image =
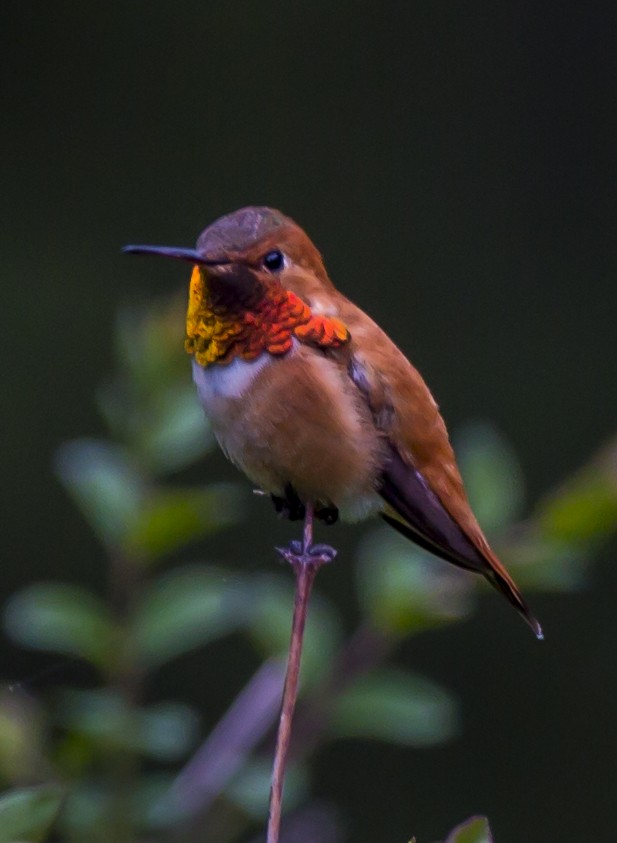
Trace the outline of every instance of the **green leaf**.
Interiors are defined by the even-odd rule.
[[[185,301],[174,297],[172,301],[150,302],[146,308],[128,308],[121,313],[116,326],[116,349],[119,373],[115,379],[98,392],[99,405],[115,437],[124,441],[140,463],[155,473],[175,471],[194,461],[212,447],[213,437],[197,399],[190,375],[190,362],[183,348],[183,333]]]
[[[141,412],[140,424],[134,432],[136,448],[141,458],[152,471],[159,472],[177,471],[200,458],[213,447],[213,437],[202,408],[198,400],[187,370],[185,378],[162,389],[149,401],[147,408],[148,412]]]
[[[225,791],[226,796],[238,806],[250,817],[256,821],[263,820],[268,811],[268,802],[272,777],[272,763],[270,758],[262,758],[247,761]],[[296,764],[287,766],[285,777],[285,810],[291,810],[304,800],[309,789],[309,784],[307,772],[305,768]]]
[[[220,484],[202,488],[166,489],[155,492],[149,496],[136,519],[126,544],[128,550],[156,558],[176,550],[238,520],[241,514],[241,499],[236,487],[230,484]]]
[[[359,563],[357,570],[359,598],[363,608],[378,629],[398,635],[434,627],[460,620],[470,614],[473,604],[473,584],[470,578],[422,551],[390,530],[378,529],[364,539],[361,546]]]
[[[246,618],[252,611],[254,597],[248,591],[243,581],[237,576],[230,578],[228,574],[219,569],[194,566],[175,570],[158,579],[147,588],[135,612],[132,633],[137,658],[150,668],[157,666],[185,652],[231,632],[246,622]]]
[[[613,444],[603,451],[562,486],[542,502],[538,508],[535,519],[545,537],[561,542],[582,545],[601,542],[617,532],[617,444]]]
[[[493,843],[493,837],[492,837],[487,819],[483,817],[473,817],[456,828],[449,834],[445,843]]]
[[[41,841],[49,830],[59,811],[63,800],[62,790],[55,786],[43,786],[11,790],[0,797],[0,843],[15,843],[15,841]]]
[[[200,458],[212,448],[213,437],[189,376],[189,369],[173,374],[173,381],[167,382],[161,377],[142,391],[127,378],[119,378],[98,391],[97,396],[99,406],[115,437],[125,442],[141,464],[153,473],[164,473],[178,470]]]
[[[112,811],[112,803],[113,795],[101,780],[87,781],[82,778],[72,790],[67,800],[63,816],[62,830],[66,839],[88,843],[114,843],[117,834]],[[170,810],[168,795],[170,789],[173,785],[174,777],[169,773],[143,773],[135,783],[125,806],[130,815],[129,821],[135,830],[131,840],[152,840],[152,835],[143,834],[144,830],[157,830],[168,829],[179,824],[181,818]]]
[[[117,839],[117,818],[113,816],[117,811],[114,801],[113,784],[111,789],[102,779],[92,780],[80,778],[68,795],[61,819],[62,841],[77,841],[85,843],[114,843]],[[127,795],[124,807],[126,825],[132,828],[131,841],[153,840],[153,836],[145,831],[169,829],[180,822],[180,817],[170,812],[167,796],[173,784],[173,777],[166,773],[142,773]],[[170,839],[169,833],[164,839]],[[157,834],[157,840],[162,838]]]
[[[85,737],[92,743],[103,745],[109,749],[134,745],[137,736],[136,723],[127,704],[119,694],[110,690],[83,691],[75,690],[68,690],[62,693],[58,716],[59,722],[74,735]]]
[[[43,713],[33,698],[18,687],[9,687],[0,691],[0,779],[6,782],[22,782],[40,779],[47,768],[48,763],[44,756],[45,737]]]
[[[108,750],[111,747],[128,748],[160,761],[174,761],[183,757],[194,743],[197,735],[198,723],[197,715],[187,706],[174,703],[162,703],[142,708],[130,707],[117,693],[107,690],[93,691],[68,691],[63,694],[60,721],[67,729]]]
[[[145,494],[144,480],[132,464],[127,452],[111,443],[92,439],[80,439],[65,444],[58,450],[55,461],[57,474],[82,511],[90,525],[104,543],[113,548],[120,546],[135,523]]]
[[[534,588],[539,590],[562,591],[572,591],[580,588],[585,584],[588,560],[579,546],[545,538],[536,531],[531,530],[507,546],[507,564],[515,574],[517,583],[524,589]]]
[[[458,731],[458,719],[455,705],[450,696],[440,687],[426,679],[401,671],[385,670],[358,679],[351,687],[343,692],[334,702],[331,729],[336,737],[353,738],[373,738],[397,744],[412,746],[426,746],[446,741]]]
[[[115,336],[116,344],[116,355],[119,367],[139,389],[141,394],[154,391],[161,382],[168,383],[189,370],[188,359],[183,349],[185,302],[184,297],[173,297],[149,303],[143,307],[129,306],[120,311],[116,324]]]
[[[175,777],[172,773],[159,773],[142,774],[135,793],[136,812],[144,827],[159,830],[177,827],[181,822],[183,818],[178,812],[173,809],[169,795],[174,785]]]
[[[289,570],[286,579],[267,575],[256,578],[251,589],[253,611],[249,618],[249,633],[264,657],[274,657],[286,658],[289,645],[294,602],[293,576]],[[318,681],[328,669],[339,647],[341,636],[340,626],[336,614],[325,600],[318,593],[312,593],[306,625],[302,661],[302,683],[307,686]]]
[[[478,422],[465,427],[456,438],[458,461],[472,507],[479,521],[485,530],[489,532],[503,528],[520,514],[524,500],[524,484],[522,468],[511,446],[490,424]]]
[[[4,621],[8,633],[21,644],[33,648],[52,651],[80,657],[100,667],[106,667],[113,656],[116,638],[114,625],[108,611],[102,602],[87,590],[76,586],[52,583],[38,583],[27,588],[10,599],[5,610]]]
[[[60,822],[63,837],[73,840],[86,840],[90,843],[107,843],[110,839],[110,830],[108,826],[109,806],[110,799],[109,794],[102,783],[94,783],[80,778],[67,796]]]
[[[149,756],[163,762],[170,762],[182,759],[195,743],[198,734],[199,718],[193,710],[186,705],[178,703],[158,703],[141,711],[139,728],[141,749]]]

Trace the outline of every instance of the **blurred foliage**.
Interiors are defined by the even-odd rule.
[[[457,732],[457,716],[454,703],[445,691],[426,679],[402,671],[382,670],[360,677],[334,701],[331,727],[335,736],[348,737],[374,738],[399,744],[413,746],[431,745],[447,739]]]
[[[493,843],[493,839],[489,828],[488,821],[482,817],[474,817],[454,829],[447,838],[445,843]]]
[[[207,456],[214,442],[196,400],[182,349],[181,314],[175,301],[121,314],[116,331],[117,375],[98,392],[98,403],[109,430],[108,439],[82,439],[62,445],[55,460],[57,476],[108,553],[108,591],[97,595],[80,585],[52,581],[30,584],[4,607],[4,630],[21,646],[59,653],[91,666],[94,687],[58,687],[39,700],[14,687],[0,693],[0,778],[9,789],[0,800],[0,841],[53,839],[107,843],[204,839],[198,830],[211,827],[217,843],[243,841],[263,822],[267,811],[272,734],[277,716],[293,598],[292,579],[285,570],[250,573],[194,560],[195,548],[207,553],[211,536],[242,519],[243,492],[234,485],[181,483],[182,470]],[[309,821],[330,824],[327,839],[344,840],[338,814],[312,799],[308,762],[315,747],[331,740],[372,739],[409,747],[426,747],[450,739],[460,727],[456,701],[433,681],[392,664],[396,649],[406,637],[470,617],[484,583],[481,579],[439,564],[390,530],[372,529],[360,547],[355,574],[358,608],[357,628],[346,633],[338,611],[317,592],[307,628],[302,694],[296,721],[296,740],[286,790],[286,808],[299,829]],[[472,502],[484,525],[524,589],[566,590],[581,586],[591,556],[617,525],[617,445],[613,444],[551,494],[526,519],[522,470],[510,445],[489,425],[473,424],[459,436],[458,451]],[[223,717],[208,737],[203,734],[198,714],[183,702],[149,699],[148,680],[163,664],[233,633],[252,649],[261,667]],[[444,843],[491,843],[487,820],[474,817],[453,831]]]
[[[42,786],[11,791],[0,797],[0,843],[9,843],[21,840],[38,841],[43,839],[49,827],[58,813],[62,802],[62,794],[59,788],[52,786]]]

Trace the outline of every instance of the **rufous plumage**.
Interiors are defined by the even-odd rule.
[[[409,539],[447,561],[483,575],[523,615],[539,638],[542,628],[529,611],[514,581],[491,549],[471,509],[443,419],[425,381],[384,331],[368,316],[333,286],[317,249],[299,225],[275,209],[250,206],[220,218],[202,233],[195,249],[143,246],[127,247],[125,251],[161,254],[194,263],[188,311],[186,349],[193,357],[193,374],[199,397],[223,451],[258,487],[271,495],[278,512],[300,519],[309,503],[319,518],[331,524],[338,516],[354,521],[376,513]]]

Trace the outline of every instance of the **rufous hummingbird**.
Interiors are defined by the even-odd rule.
[[[444,422],[423,378],[381,328],[333,286],[317,248],[299,225],[278,211],[267,207],[247,207],[218,219],[201,233],[195,249],[129,245],[124,251],[167,256],[193,263],[184,345],[193,358],[193,375],[199,396],[222,450],[257,486],[271,496],[277,511],[293,519],[304,517],[309,507],[316,517],[330,524],[338,518],[359,520],[375,513],[422,548],[460,567],[482,574],[523,616],[539,638],[543,637],[539,622],[531,614],[514,581],[490,547],[470,507]]]

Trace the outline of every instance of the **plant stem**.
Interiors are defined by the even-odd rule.
[[[285,770],[289,749],[293,716],[297,698],[304,633],[311,590],[316,575],[322,564],[331,561],[335,552],[325,546],[316,553],[311,553],[313,533],[313,507],[307,503],[301,552],[293,545],[289,548],[278,550],[281,554],[293,567],[296,578],[296,584],[292,625],[287,668],[278,729],[273,768],[267,835],[267,843],[279,843]]]

